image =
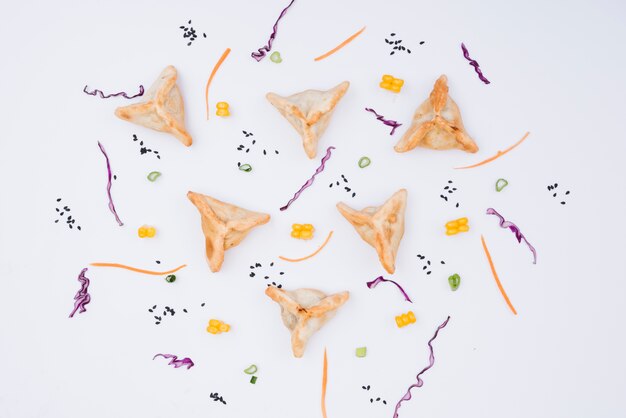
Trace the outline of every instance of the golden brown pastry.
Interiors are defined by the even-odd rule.
[[[478,151],[477,145],[467,133],[464,128],[459,108],[448,94],[447,76],[442,75],[436,82],[428,99],[423,102],[415,112],[411,126],[399,141],[394,148],[399,153],[411,150],[418,146],[438,150],[458,149],[473,153]]]
[[[148,90],[144,96],[142,102],[123,107],[118,107],[115,111],[115,115],[124,120],[158,131],[170,133],[186,146],[192,145],[192,139],[185,129],[184,122],[184,103],[179,89],[176,83],[177,77],[177,70],[172,66],[168,66],[162,72],[159,77]]]
[[[209,196],[189,191],[187,195],[189,199],[197,208],[201,215],[202,229],[205,236],[206,248],[206,255],[211,272],[219,271],[223,263],[225,251],[238,245],[254,227],[268,223],[270,215],[251,211],[220,201]]]
[[[349,87],[349,82],[345,81],[328,91],[308,90],[287,97],[283,97],[273,93],[268,93],[265,98],[288,120],[301,136],[304,148],[307,155],[311,159],[316,156],[318,142],[328,125],[335,107],[339,101],[344,95]]]
[[[363,240],[376,249],[381,263],[387,272],[391,274],[395,273],[395,260],[400,242],[404,233],[404,218],[406,205],[407,193],[406,189],[401,189],[392,196],[382,205],[378,207],[368,207],[359,211],[353,209],[342,203],[338,203],[337,207],[341,214],[352,224]]]
[[[299,358],[303,355],[308,339],[333,317],[337,309],[349,299],[349,292],[346,291],[328,296],[324,293],[315,289],[299,289],[292,291],[286,291],[270,285],[265,292],[268,296],[281,306],[281,316],[284,324],[291,332],[291,340],[293,353],[295,357]]]

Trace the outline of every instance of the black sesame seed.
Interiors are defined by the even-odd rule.
[[[204,307],[205,305],[205,303],[203,303],[202,302],[201,307]]]

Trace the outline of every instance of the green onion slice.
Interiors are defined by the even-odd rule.
[[[501,178],[497,180],[496,185],[496,191],[499,192],[503,190],[508,184],[508,181],[504,179]]]
[[[270,60],[275,63],[281,63],[282,61],[282,59],[279,52],[277,50],[270,55]]]
[[[256,365],[252,364],[252,365],[245,369],[244,372],[245,373],[251,375],[257,372],[258,369]]]
[[[176,276],[172,274],[166,276],[165,281],[169,283],[172,283],[176,281]]]
[[[157,171],[153,171],[148,174],[147,179],[152,182],[154,182],[157,178],[161,176],[161,173]]]
[[[452,291],[456,291],[459,288],[461,279],[459,275],[458,274],[454,274],[448,278],[448,280],[450,287]]]
[[[255,384],[257,380],[257,376],[252,376],[250,380],[251,385],[252,384]]]
[[[370,165],[371,164],[371,160],[368,157],[364,156],[365,157],[361,157],[358,162],[358,166],[361,168],[364,168]]]
[[[239,170],[246,172],[251,172],[252,170],[252,166],[249,164],[244,164],[239,166]]]
[[[356,356],[360,358],[366,357],[366,351],[367,351],[366,347],[358,347],[356,350]]]

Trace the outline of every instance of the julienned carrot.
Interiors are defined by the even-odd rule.
[[[325,401],[326,394],[327,378],[327,355],[326,348],[324,352],[323,371],[322,387],[321,406],[322,414],[323,418],[327,418],[326,408]]]
[[[279,258],[285,261],[293,262],[297,262],[305,260],[310,258],[318,254],[326,245],[329,241],[334,231],[330,231],[330,232],[323,244],[314,252],[311,254],[305,257],[296,259],[292,259],[281,256],[279,256]]]
[[[161,272],[154,271],[141,269],[133,267],[115,263],[91,263],[90,266],[103,267],[112,267],[125,269],[140,273],[152,275],[164,275],[173,273],[187,266],[186,264],[180,266],[172,270]]]
[[[484,250],[486,255],[493,275],[495,279],[497,285],[502,295],[510,309],[515,315],[518,315],[516,311],[508,297],[500,281],[496,271],[489,251],[484,238],[481,234],[481,239]]]
[[[473,165],[460,167],[456,167],[455,169],[467,169],[476,167],[487,164],[488,163],[498,158],[512,150],[522,143],[525,139],[529,136],[530,132],[527,132],[519,141],[514,144],[503,151],[498,151],[497,154],[485,160]]]
[[[209,87],[214,76],[221,65],[229,54],[231,50],[230,48],[227,48],[222,55],[215,65],[211,73],[206,85],[205,90],[206,112],[207,121],[209,118],[209,102],[208,97]]]
[[[314,59],[314,61],[319,61],[326,58],[339,50],[355,39],[357,37],[366,29],[365,25],[364,27],[354,34],[345,40],[337,46],[331,50],[320,56]]]

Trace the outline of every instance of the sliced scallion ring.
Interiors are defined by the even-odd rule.
[[[148,174],[147,179],[152,182],[154,182],[157,178],[161,176],[161,173],[157,171],[153,171]]]
[[[257,372],[257,370],[258,370],[256,365],[252,364],[252,365],[245,369],[244,372],[245,373],[251,375]]]
[[[364,156],[365,157],[361,157],[358,162],[358,166],[361,168],[364,168],[370,165],[371,164],[371,160],[368,157]]]
[[[503,190],[508,184],[508,181],[502,178],[501,178],[497,180],[495,187],[497,192],[499,192]]]

